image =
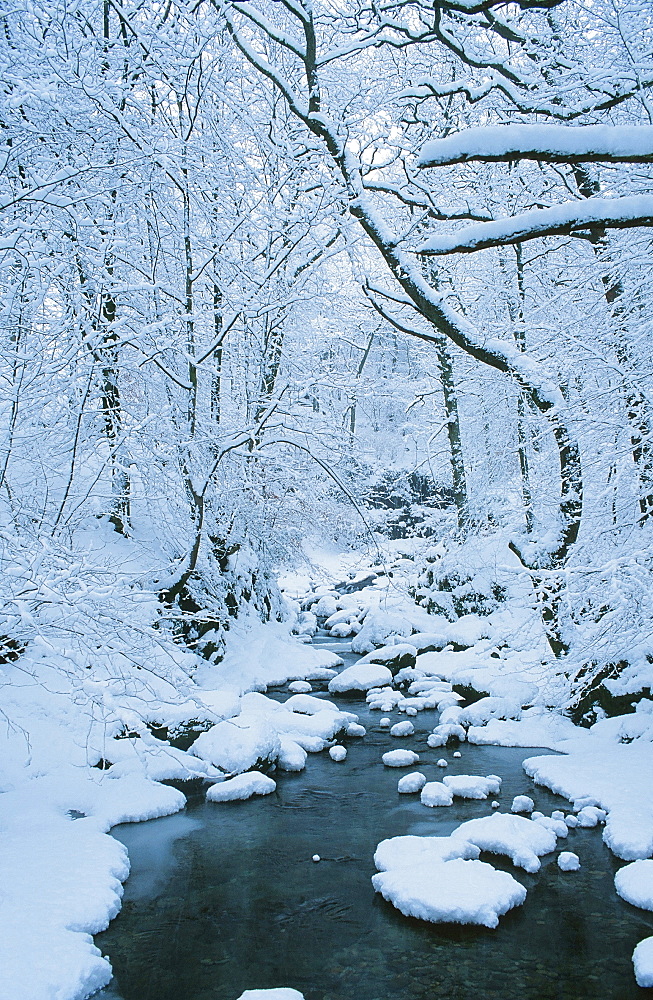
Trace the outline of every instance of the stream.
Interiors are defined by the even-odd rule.
[[[413,718],[416,734],[400,741],[379,728],[380,712],[370,712],[363,698],[334,698],[342,708],[358,714],[367,737],[346,739],[348,758],[337,764],[325,753],[311,755],[302,773],[276,772],[277,793],[243,802],[207,804],[202,795],[190,799],[185,812],[161,819],[115,827],[112,833],[127,846],[132,866],[120,915],[94,941],[113,963],[114,979],[94,1000],[236,1000],[245,989],[290,986],[303,992],[307,1000],[573,1000],[629,1000],[650,995],[635,984],[631,958],[634,945],[653,932],[653,915],[623,902],[614,891],[613,875],[622,864],[602,843],[600,829],[574,829],[557,848],[578,853],[581,871],[561,873],[556,864],[558,851],[543,858],[541,872],[531,876],[496,854],[481,857],[512,874],[529,889],[525,904],[502,916],[497,930],[455,925],[436,925],[404,917],[372,890],[373,854],[380,839],[406,834],[447,835],[462,821],[490,813],[489,802],[456,799],[451,807],[428,809],[414,796],[397,794],[397,779],[410,770],[421,769],[429,780],[442,780],[442,774],[499,774],[503,779],[501,807],[508,812],[514,794],[530,794],[541,812],[570,808],[568,802],[537,786],[522,772],[522,759],[548,751],[460,745],[461,758],[453,758],[454,747],[427,749],[425,738],[437,722],[437,711],[426,711]],[[399,746],[418,750],[421,762],[412,769],[384,768],[380,754]],[[323,641],[319,644],[342,653],[343,643]],[[285,689],[268,693],[281,701],[289,695]],[[443,756],[450,762],[445,772],[435,764]]]

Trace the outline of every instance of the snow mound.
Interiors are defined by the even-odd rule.
[[[344,670],[329,682],[328,688],[331,693],[342,693],[352,691],[366,691],[372,688],[388,684],[392,681],[391,671],[383,665],[359,663]]]
[[[255,771],[250,771],[213,785],[207,790],[206,797],[207,801],[218,802],[245,800],[256,795],[268,795],[276,790],[276,782],[262,773]]]
[[[299,744],[294,740],[287,736],[281,736],[280,741],[281,747],[277,762],[278,767],[282,770],[292,772],[299,772],[305,768],[307,757],[307,751]]]
[[[638,860],[621,868],[615,875],[615,887],[618,894],[628,902],[635,906],[648,910],[653,910],[653,860]]]
[[[285,701],[283,705],[285,709],[293,712],[312,716],[327,709],[337,712],[338,708],[334,703],[324,699],[318,698],[307,693],[296,693]]]
[[[507,720],[519,720],[521,716],[521,703],[505,697],[483,697],[471,705],[462,710],[462,718],[450,720],[470,726],[481,726],[494,719]],[[449,721],[445,719],[441,721]]]
[[[446,784],[439,782],[429,782],[422,787],[420,799],[422,804],[429,807],[450,806],[453,802],[453,792]]]
[[[411,794],[420,792],[427,782],[426,776],[420,772],[414,772],[404,776],[399,779],[397,789],[400,794]]]
[[[381,872],[371,877],[374,889],[405,915],[433,922],[475,924],[492,928],[496,927],[500,916],[516,905],[522,904],[526,897],[526,889],[509,874],[495,869],[489,864],[476,860],[454,860],[402,868]]]
[[[350,723],[347,727],[346,732],[348,736],[352,737],[363,738],[366,734],[366,729],[362,725],[355,723]]]
[[[298,680],[290,683],[288,687],[289,691],[294,694],[310,693],[312,690],[312,685],[307,681]]]
[[[391,736],[400,738],[413,735],[415,731],[414,725],[410,721],[406,720],[406,721],[399,722],[392,726],[390,730]]]
[[[641,940],[635,948],[632,957],[636,981],[638,986],[646,988],[653,987],[653,936]]]
[[[392,634],[405,638],[410,636],[413,630],[412,624],[407,618],[400,614],[377,611],[370,611],[365,618],[362,629],[352,641],[352,652],[366,654],[378,647],[386,646],[386,641]]]
[[[533,813],[535,803],[531,797],[524,795],[518,795],[514,797],[511,807],[511,813]]]
[[[470,820],[460,825],[451,835],[456,838],[461,838],[475,844],[483,851],[505,855],[510,858],[515,865],[533,873],[540,869],[540,857],[555,850],[557,841],[555,834],[529,819],[523,817],[505,813],[495,813],[489,816]]]
[[[460,858],[467,860],[477,860],[480,853],[479,848],[471,843],[449,837],[428,837],[408,835],[386,839],[380,842],[374,855],[374,863],[378,871],[386,871],[405,867],[424,866],[434,862],[438,863]]]
[[[605,821],[607,812],[595,806],[586,806],[581,808],[577,815],[578,822],[578,826],[585,828],[592,828]]]
[[[258,765],[264,764],[273,764],[279,756],[281,745],[278,733],[263,716],[255,719],[246,720],[238,717],[220,722],[199,736],[190,749],[190,752],[226,772],[245,772]]]
[[[304,1000],[303,994],[295,989],[282,987],[280,988],[245,990],[237,1000]]]
[[[494,776],[483,777],[472,775],[448,775],[443,778],[444,784],[451,790],[452,794],[458,797],[470,799],[485,799],[490,794],[499,794],[501,786],[501,779]]]
[[[341,745],[337,745],[329,748],[329,755],[333,761],[337,762],[341,762],[345,760],[347,756],[347,751],[345,747]]]
[[[489,686],[490,696],[507,699],[511,702],[518,703],[520,707],[524,707],[533,703],[537,697],[539,690],[538,686],[531,682],[518,677],[501,677],[492,681]]]
[[[467,734],[462,725],[452,723],[447,724],[438,724],[433,730],[432,735],[440,739],[439,743],[433,741],[432,746],[445,745],[451,739],[456,739],[462,743],[467,739]]]
[[[419,755],[412,750],[398,749],[396,750],[387,752],[382,755],[382,760],[384,765],[390,767],[407,767],[419,761]]]
[[[572,852],[560,852],[558,859],[558,867],[563,871],[576,871],[580,869],[580,860],[576,854]]]

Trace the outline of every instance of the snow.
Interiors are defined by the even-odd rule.
[[[485,777],[470,775],[446,775],[443,780],[444,784],[449,788],[454,796],[469,799],[485,799],[491,794],[499,794],[501,787],[501,779],[494,776]]]
[[[446,767],[448,766],[448,762],[445,758],[441,758],[436,762],[438,767]]]
[[[434,862],[438,863],[455,859],[474,860],[478,859],[480,852],[478,847],[461,839],[455,839],[451,837],[423,836],[406,835],[387,839],[380,842],[374,855],[374,864],[379,872],[407,867],[424,866]]]
[[[357,723],[352,722],[347,726],[346,730],[347,736],[361,738],[366,735],[366,729],[361,725]]]
[[[386,645],[386,640],[393,635],[403,638],[410,636],[413,631],[412,621],[401,613],[372,610],[365,617],[362,629],[352,641],[352,652],[366,654],[378,647]]]
[[[384,664],[398,659],[405,658],[414,662],[417,655],[417,650],[414,645],[407,643],[395,643],[390,645],[381,647],[370,652],[363,656],[359,662],[368,662]]]
[[[568,162],[585,160],[598,161],[602,160],[640,162],[653,160],[653,126],[628,126],[594,125],[572,126],[549,124],[532,125],[507,125],[471,127],[443,138],[426,142],[420,153],[418,165],[423,168],[471,161],[516,160],[523,157]]]
[[[375,889],[405,915],[433,922],[444,922],[479,925],[493,928],[498,925],[499,917],[515,906],[522,904],[526,897],[526,889],[509,874],[495,869],[490,865],[477,860],[454,859],[380,872],[371,878]]]
[[[460,825],[451,836],[473,842],[483,851],[505,855],[510,858],[515,865],[533,873],[540,870],[540,857],[555,850],[556,846],[556,835],[529,819],[511,814],[496,812],[488,816],[470,820]]]
[[[344,670],[330,681],[328,686],[330,693],[342,693],[352,691],[364,691],[391,683],[392,679],[391,671],[385,666],[373,664],[358,663]]]
[[[521,705],[519,701],[515,701],[505,697],[490,696],[480,699],[462,710],[460,718],[451,720],[469,726],[481,726],[493,719],[512,719],[519,720],[521,716]],[[451,721],[443,719],[442,721]]]
[[[249,771],[213,785],[207,790],[206,797],[207,801],[216,802],[223,802],[249,799],[250,797],[270,794],[276,790],[276,782],[260,772],[254,771]]]
[[[409,721],[405,721],[399,722],[393,725],[390,730],[390,735],[393,737],[400,738],[413,735],[415,731],[414,725]]]
[[[451,723],[439,724],[435,727],[431,736],[438,738],[429,743],[430,746],[436,746],[445,745],[449,740],[453,738],[463,742],[466,740],[467,736],[466,730],[459,724]]]
[[[191,747],[191,752],[225,772],[244,772],[264,763],[268,765],[275,763],[281,750],[280,735],[265,717],[250,719],[238,717],[218,723],[206,732],[201,734]]]
[[[636,981],[638,986],[646,988],[653,987],[653,935],[641,941],[635,948],[632,957]]]
[[[344,746],[340,745],[335,745],[329,749],[329,755],[333,761],[337,762],[341,762],[345,760],[347,756],[347,750]]]
[[[426,806],[431,807],[450,806],[453,802],[454,792],[445,784],[440,782],[432,781],[425,784],[422,789],[420,799],[421,803]]]
[[[426,776],[420,772],[415,772],[402,776],[399,780],[397,789],[400,794],[411,794],[420,792],[427,782]]]
[[[511,813],[532,813],[535,805],[533,799],[525,795],[518,795],[514,797],[511,807]]]
[[[306,764],[307,756],[307,751],[298,742],[283,734],[280,738],[280,751],[277,760],[277,765],[282,771],[297,772],[303,770]]]
[[[653,910],[653,860],[639,860],[623,866],[616,874],[614,880],[617,893],[628,902],[635,906],[648,910]]]
[[[604,842],[618,857],[628,861],[649,858],[653,853],[653,748],[650,743],[619,744],[581,732],[575,741],[567,741],[559,747],[568,751],[565,755],[552,755],[528,758],[524,762],[524,770],[538,782],[569,799],[581,808],[588,804],[585,800],[588,796],[607,814],[603,835]]]
[[[240,626],[236,623],[233,627],[225,658],[218,666],[205,663],[197,673],[198,684],[208,689],[230,688],[242,693],[257,690],[265,691],[269,686],[280,685],[292,680],[327,680],[333,677],[335,670],[343,664],[342,657],[331,651],[300,643],[289,635],[289,626],[283,623],[255,622],[250,618]]]
[[[304,1000],[303,994],[295,989],[286,987],[280,987],[276,988],[245,990],[237,1000]]]
[[[144,820],[177,812],[185,806],[185,798],[180,792],[137,775],[113,778],[107,773],[71,766],[32,780],[13,791],[4,792],[0,834],[0,920],[3,930],[0,940],[0,967],[2,971],[2,995],[13,1000],[59,999],[74,1000],[108,984],[112,968],[93,943],[91,935],[105,929],[121,907],[122,883],[129,873],[126,848],[106,833],[116,823]],[[66,813],[75,808],[83,817],[72,821]]]
[[[391,726],[391,722],[390,718],[386,717],[382,717],[379,721],[379,727],[383,729],[389,729]]]
[[[559,869],[566,872],[569,871],[579,871],[581,866],[579,856],[572,852],[561,852],[558,857],[558,865]]]
[[[309,682],[305,681],[294,681],[289,684],[289,688],[288,688],[291,693],[310,693],[312,690],[312,686]]]
[[[606,817],[605,811],[593,806],[585,806],[577,813],[578,826],[585,828],[592,828],[605,821]]]
[[[396,750],[387,752],[382,755],[382,760],[384,765],[390,767],[407,767],[419,761],[419,755],[412,750],[398,749]]]
[[[638,195],[607,199],[589,198],[542,209],[533,209],[508,218],[466,226],[450,234],[437,234],[415,248],[418,254],[446,255],[451,253],[474,252],[492,246],[501,246],[549,235],[566,234],[598,223],[606,227],[627,228],[638,226],[649,226],[653,224],[653,196]]]

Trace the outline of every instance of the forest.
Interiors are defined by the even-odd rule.
[[[117,822],[165,815],[183,807],[162,780],[188,780],[193,752],[213,781],[254,767],[191,750],[188,733],[246,713],[239,699],[335,666],[306,643],[316,632],[353,640],[352,651],[395,667],[393,646],[404,644],[414,683],[431,674],[469,697],[494,696],[487,663],[539,691],[516,706],[573,727],[574,739],[610,738],[645,775],[653,762],[653,309],[653,7],[645,0],[21,0],[0,5],[0,739],[0,836],[9,873],[29,871],[35,857],[58,857],[39,836],[66,838],[70,810],[96,819],[83,835],[102,839]],[[120,897],[100,916],[61,925],[40,915],[42,873],[5,902],[7,1000],[78,1000],[105,986],[112,973],[90,940],[120,909]],[[653,865],[653,807],[642,784],[625,815],[616,801],[536,766],[541,784],[610,816],[603,839],[621,860]],[[496,736],[498,745],[562,748],[549,736]],[[640,987],[653,986],[653,938],[634,969]],[[95,879],[124,881],[128,873],[114,857]],[[39,939],[49,941],[34,979],[27,970]],[[631,812],[642,842],[623,847]],[[171,770],[147,760],[165,746]],[[444,658],[420,673],[420,657]]]

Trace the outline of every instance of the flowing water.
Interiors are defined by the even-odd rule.
[[[502,917],[496,930],[426,923],[404,917],[372,890],[373,854],[379,840],[403,834],[448,835],[461,821],[489,813],[489,802],[455,800],[452,807],[427,809],[416,796],[397,795],[396,785],[404,770],[383,768],[380,757],[387,749],[405,746],[420,752],[420,769],[433,781],[447,773],[496,774],[503,776],[501,807],[508,811],[514,794],[527,793],[545,814],[570,804],[534,785],[521,768],[522,759],[544,751],[461,745],[461,759],[453,758],[452,749],[427,749],[424,737],[437,722],[436,712],[423,712],[415,719],[416,735],[399,741],[378,727],[380,712],[369,713],[363,700],[340,699],[341,707],[357,713],[369,732],[364,739],[349,739],[347,761],[335,764],[325,753],[310,756],[305,770],[298,774],[277,773],[277,793],[243,802],[210,804],[198,796],[181,815],[115,828],[112,833],[127,845],[132,865],[121,913],[95,942],[113,963],[115,979],[95,1000],[236,1000],[245,989],[290,986],[303,992],[307,1000],[441,1000],[627,1000],[651,994],[635,985],[630,956],[637,941],[653,933],[653,915],[624,903],[614,892],[613,876],[620,864],[602,844],[600,830],[575,830],[558,848],[575,851],[581,857],[582,870],[563,874],[556,865],[557,852],[542,859],[542,871],[531,876],[495,855],[482,858],[511,873],[529,889],[525,904]],[[446,772],[435,765],[441,756],[450,762]]]

